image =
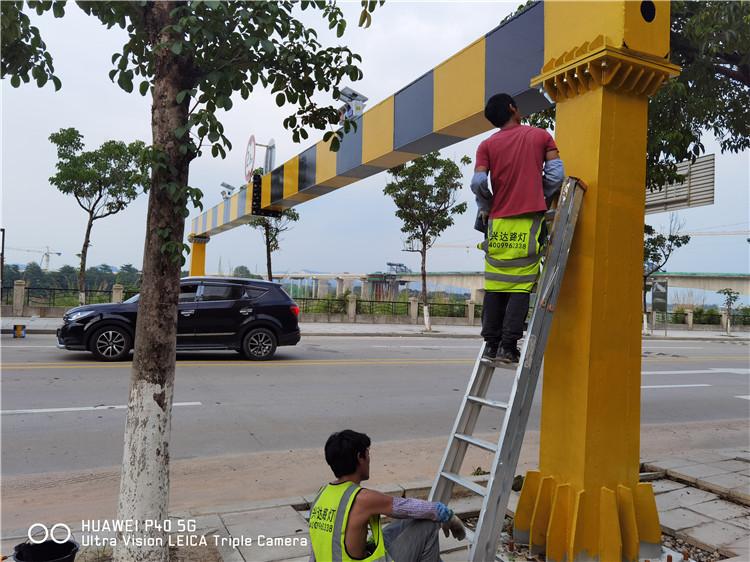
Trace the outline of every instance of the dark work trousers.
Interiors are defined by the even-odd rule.
[[[481,335],[488,344],[494,347],[499,345],[506,350],[516,350],[518,340],[522,338],[524,329],[524,322],[528,313],[531,294],[523,292],[518,293],[487,291],[484,296],[482,312],[482,328]]]

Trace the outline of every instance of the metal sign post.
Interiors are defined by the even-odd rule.
[[[255,169],[256,147],[263,147],[266,149],[263,163],[263,169],[264,175],[273,171],[275,160],[275,154],[276,148],[274,139],[270,139],[267,144],[258,143],[253,135],[251,135],[248,144],[246,152],[244,173],[245,171],[245,178],[248,183],[252,181],[253,173]]]

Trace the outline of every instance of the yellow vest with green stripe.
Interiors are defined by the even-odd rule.
[[[383,562],[394,560],[386,553],[382,532],[380,516],[376,514],[370,518],[369,523],[375,548],[374,552],[368,557],[363,559],[354,559],[349,556],[345,547],[345,532],[350,510],[356,495],[362,489],[352,482],[346,482],[339,484],[328,484],[320,490],[313,503],[310,514],[309,525],[311,540],[317,562],[345,562],[359,560]]]
[[[543,255],[544,247],[539,241],[544,215],[540,213],[530,213],[522,215],[502,218],[490,219],[488,225],[488,238],[478,246],[485,254],[485,290],[500,292],[530,292],[538,279],[540,270],[540,262]]]

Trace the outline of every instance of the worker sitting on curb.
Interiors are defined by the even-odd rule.
[[[444,504],[409,498],[397,498],[358,486],[363,481],[369,479],[370,465],[370,437],[348,429],[331,435],[325,444],[325,457],[337,479],[321,488],[314,501],[310,511],[311,560],[340,562],[354,560],[381,561],[396,560],[400,562],[439,561],[439,547],[438,528],[442,527],[446,537],[450,533],[460,541],[467,536],[463,524]],[[381,515],[386,515],[398,520],[385,526],[381,526]],[[371,537],[368,542],[368,525]]]

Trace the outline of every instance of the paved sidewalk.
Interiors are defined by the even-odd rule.
[[[432,332],[426,332],[423,324],[363,323],[344,323],[302,322],[300,325],[303,337],[335,335],[336,336],[380,336],[405,337],[414,336],[437,337],[455,337],[480,338],[481,327],[479,323],[473,326],[432,325]],[[729,336],[717,329],[707,330],[670,330],[665,337],[663,328],[643,337],[644,341],[653,340],[676,339],[724,341],[750,341],[750,331],[734,332]],[[41,333],[54,334],[62,324],[62,318],[22,317],[2,317],[0,325],[2,334],[12,334],[14,325],[25,325],[27,335]]]
[[[643,462],[643,469],[661,476],[653,482],[662,529],[665,533],[684,540],[690,544],[711,552],[716,551],[725,556],[735,556],[739,560],[750,561],[750,448],[743,450],[717,451],[692,453],[686,452],[685,456]]]
[[[653,482],[663,532],[694,546],[742,562],[750,561],[750,447],[742,450],[727,450],[699,453],[682,457],[647,460],[642,463],[641,479]],[[216,545],[224,562],[301,561],[309,559],[309,537],[306,517],[316,491],[302,496],[171,513],[173,529],[182,523],[192,527],[189,531],[173,534],[173,544],[188,541],[198,544],[202,537],[209,545]],[[395,496],[425,498],[432,484],[431,480],[403,486],[396,484],[376,489]],[[458,562],[468,560],[467,545],[452,538],[446,539],[441,535],[441,556],[444,562]],[[68,523],[76,540],[85,545],[110,540],[115,534],[109,531],[83,531],[81,521]],[[462,518],[476,517],[480,508],[480,497],[456,498],[450,505]],[[7,554],[13,551],[13,546],[25,540],[27,529],[3,530],[0,552]],[[509,504],[509,515],[513,514],[519,495],[514,493]],[[682,559],[673,552],[673,560]]]

